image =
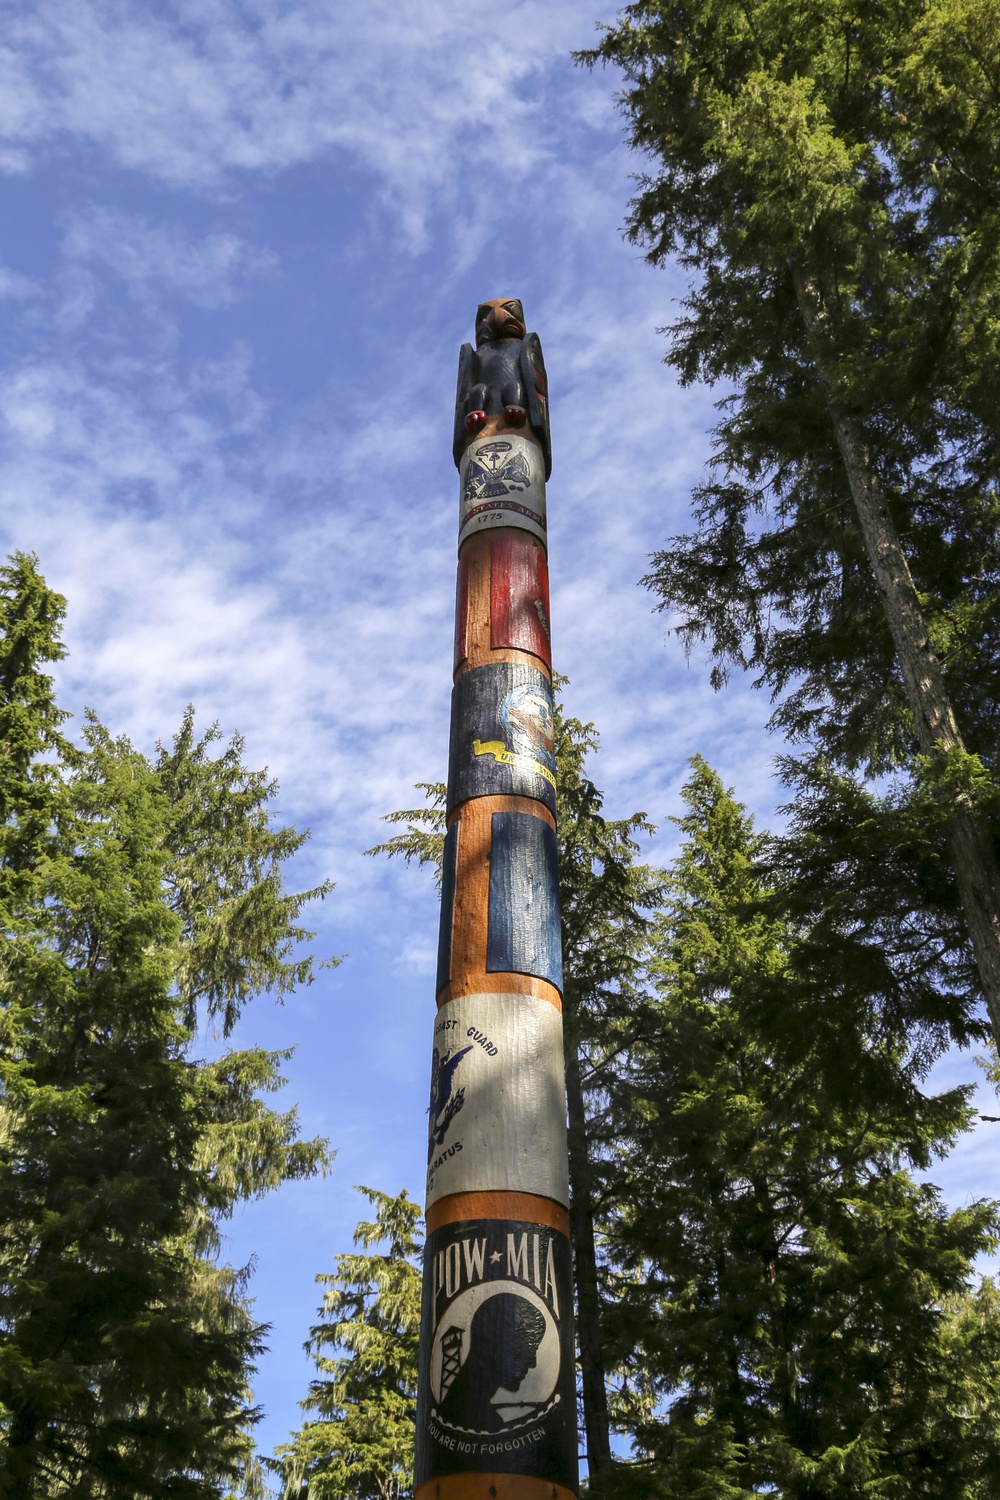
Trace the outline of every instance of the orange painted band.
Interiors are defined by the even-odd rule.
[[[472,647],[454,674],[455,680],[467,670],[493,663],[506,663],[525,666],[537,671],[546,679],[551,680],[550,670],[540,658],[532,653],[512,648],[493,648],[477,649]]]
[[[438,991],[436,998],[439,1006],[459,996],[489,992],[527,995],[550,1002],[561,1009],[560,989],[546,979],[521,973],[488,971],[486,967],[488,933],[489,881],[493,813],[502,811],[525,812],[543,819],[554,829],[555,821],[548,809],[531,798],[512,796],[490,796],[471,799],[460,805],[449,821],[459,823],[456,859],[455,895],[452,920],[451,965],[449,982]]]
[[[415,1488],[414,1500],[576,1500],[575,1492],[554,1483],[533,1477],[508,1474],[479,1473],[453,1475],[427,1481]]]
[[[548,981],[532,976],[513,973],[482,972],[467,973],[459,979],[451,980],[437,995],[437,1007],[462,997],[480,994],[508,994],[514,997],[521,996],[544,1001],[552,1005],[561,1013],[563,1004],[558,989]]]
[[[564,1206],[549,1198],[527,1193],[500,1191],[470,1191],[445,1195],[427,1209],[425,1219],[428,1234],[446,1225],[468,1220],[487,1219],[502,1219],[543,1224],[569,1237],[569,1212]]]
[[[496,794],[472,798],[458,805],[449,815],[445,823],[448,828],[463,815],[469,816],[473,815],[489,817],[495,812],[508,811],[529,813],[544,819],[555,831],[556,823],[554,815],[544,804],[532,797],[504,794]]]

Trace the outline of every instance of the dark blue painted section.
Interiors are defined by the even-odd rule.
[[[489,907],[486,969],[490,972],[519,972],[546,979],[561,989],[563,981],[556,836],[549,824],[529,813],[503,812],[493,814],[489,893]]]
[[[445,838],[442,874],[442,893],[439,934],[436,993],[450,980],[456,873],[458,834],[458,824],[454,823],[447,832]]]
[[[489,795],[521,795],[543,802],[554,813],[556,808],[553,705],[549,681],[542,671],[521,664],[491,663],[463,672],[453,688],[447,807],[449,813],[467,799]]]

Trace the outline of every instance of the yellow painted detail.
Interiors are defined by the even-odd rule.
[[[473,751],[476,756],[491,755],[498,762],[537,772],[555,788],[556,784],[555,775],[548,767],[532,757],[519,755],[508,749],[502,741],[484,742],[474,738]]]

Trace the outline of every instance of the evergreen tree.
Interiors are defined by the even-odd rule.
[[[563,1011],[571,1197],[570,1207],[583,1416],[589,1476],[599,1476],[612,1462],[602,1315],[602,1275],[597,1246],[597,1225],[602,1217],[609,1157],[616,1127],[607,1110],[608,1090],[632,1041],[648,950],[650,914],[664,896],[660,873],[639,862],[637,835],[656,832],[643,812],[616,821],[603,818],[603,795],[586,773],[588,757],[600,744],[593,725],[568,716],[558,704],[555,727],[561,913],[564,967]]]
[[[1000,1483],[1000,1387],[996,1378],[1000,1308],[992,1283],[972,1291],[972,1260],[997,1245],[998,1206],[979,1202],[948,1214],[935,1187],[916,1178],[969,1124],[968,1089],[927,1095],[919,1084],[927,1059],[888,1014],[863,950],[832,956],[827,937],[783,916],[784,897],[766,884],[766,844],[714,773],[697,758],[684,793],[683,847],[669,874],[670,894],[658,927],[654,980],[613,1092],[620,1172],[617,1209],[604,1219],[616,1293],[605,1317],[613,1352],[630,1376],[619,1396],[618,1419],[635,1440],[636,1465],[611,1468],[599,1493],[744,1499],[770,1492],[792,1500],[865,1500],[888,1496],[986,1500]]]
[[[601,1319],[600,1271],[595,1236],[608,1143],[605,1115],[608,1078],[626,1046],[634,1015],[634,999],[642,983],[650,913],[663,895],[659,874],[639,862],[637,836],[655,831],[643,812],[621,820],[604,819],[602,794],[586,773],[588,758],[600,744],[594,726],[567,715],[558,696],[555,705],[555,744],[562,936],[564,967],[563,1026],[567,1093],[571,1199],[571,1234],[577,1302],[576,1323],[587,1463],[593,1475],[612,1463]],[[367,852],[434,866],[439,880],[443,857],[446,788],[443,783],[420,784],[429,805],[388,814],[384,820],[407,829]],[[556,676],[557,689],[566,681]]]
[[[713,475],[695,494],[697,529],[659,552],[649,581],[689,642],[708,641],[717,685],[733,665],[748,668],[777,698],[773,723],[794,737],[808,737],[844,771],[910,768],[928,836],[951,866],[995,1035],[1000,1037],[1000,877],[997,866],[1000,633],[997,477],[1000,261],[997,137],[1000,127],[1000,5],[997,0],[890,0],[878,6],[810,0],[791,7],[782,0],[636,0],[584,60],[615,62],[627,78],[621,100],[635,145],[651,164],[631,207],[630,230],[656,264],[675,254],[696,278],[667,355],[685,379],[727,383]]]
[[[277,1450],[275,1467],[282,1474],[287,1500],[397,1500],[412,1493],[414,1432],[421,1297],[420,1246],[413,1233],[421,1210],[402,1191],[396,1198],[363,1186],[360,1190],[375,1208],[375,1219],[360,1222],[354,1238],[362,1253],[338,1255],[336,1272],[316,1277],[325,1288],[321,1322],[312,1328],[307,1345],[321,1374],[312,1381],[302,1408],[318,1413]]]
[[[209,1500],[240,1482],[253,1489],[250,1378],[264,1330],[251,1316],[243,1275],[218,1261],[217,1225],[238,1202],[323,1165],[326,1143],[299,1140],[294,1112],[276,1113],[258,1096],[279,1086],[280,1053],[232,1050],[208,1065],[190,1056],[194,1015],[216,1017],[227,1034],[250,995],[308,981],[311,963],[292,956],[301,905],[326,887],[294,896],[283,891],[281,865],[302,841],[293,830],[270,828],[268,806],[274,785],[243,766],[240,741],[213,757],[214,730],[196,741],[190,712],[172,744],[151,760],[88,717],[81,747],[67,742],[46,664],[59,660],[63,599],[47,588],[32,558],[17,555],[0,573],[0,907],[5,938],[0,997],[0,1494],[12,1497]]]

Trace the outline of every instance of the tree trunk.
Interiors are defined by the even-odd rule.
[[[865,544],[889,626],[922,753],[940,762],[952,750],[965,750],[939,662],[935,652],[896,527],[859,423],[844,410],[822,356],[821,341],[828,317],[819,291],[796,265],[791,266],[797,298]],[[948,849],[995,1038],[1000,1047],[1000,877],[988,827],[966,797],[958,793],[946,829]]]
[[[28,1500],[36,1494],[36,1486],[38,1478],[37,1455],[34,1450],[40,1422],[36,1411],[29,1407],[15,1414],[11,1424],[3,1458],[0,1462],[0,1494],[10,1500]]]
[[[577,1335],[579,1348],[588,1469],[593,1476],[610,1466],[611,1458],[607,1396],[605,1383],[592,1197],[592,1182],[587,1141],[587,1126],[579,1055],[571,1021],[567,1015],[566,1074],[570,1184],[571,1188],[570,1229],[577,1294]]]

